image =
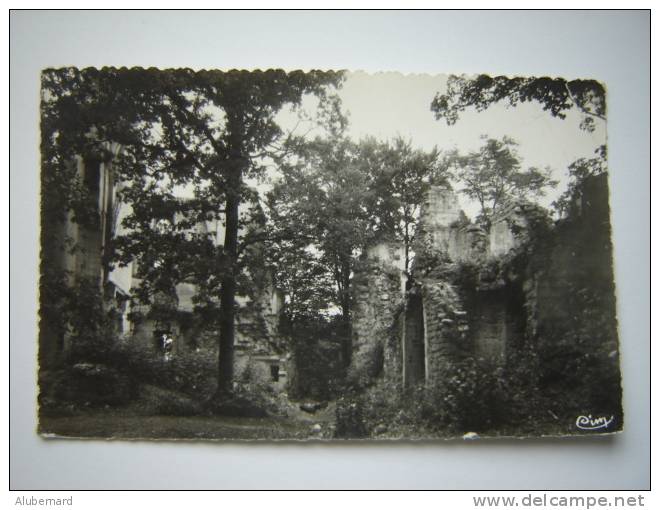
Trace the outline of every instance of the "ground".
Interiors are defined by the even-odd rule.
[[[293,405],[287,411],[288,416],[257,418],[215,416],[211,417],[199,416],[182,417],[166,416],[136,416],[112,410],[95,411],[72,416],[58,417],[41,417],[40,430],[46,437],[61,436],[78,438],[157,439],[225,439],[252,440],[263,439],[267,440],[288,439],[332,439],[334,428],[334,405],[330,404],[326,409],[320,410],[313,414],[305,413]]]

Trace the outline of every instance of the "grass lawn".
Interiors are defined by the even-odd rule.
[[[285,417],[251,418],[225,417],[183,417],[161,416],[128,416],[117,414],[104,413],[64,417],[42,417],[39,430],[43,434],[76,438],[157,439],[269,439],[287,439],[326,438],[331,432],[326,423],[318,434],[312,431],[313,422],[303,421]]]

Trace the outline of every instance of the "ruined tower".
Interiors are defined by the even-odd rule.
[[[402,244],[393,241],[383,240],[368,249],[356,272],[353,282],[353,295],[354,301],[352,337],[352,354],[349,377],[354,383],[361,385],[384,372],[387,376],[398,377],[401,371],[401,349],[398,328],[395,318],[399,315],[404,303],[405,281],[405,257]]]
[[[453,261],[473,260],[481,258],[488,253],[488,242],[487,235],[480,226],[471,223],[461,209],[456,192],[445,186],[433,186],[428,190],[420,212],[418,231],[418,238],[416,251],[437,254],[443,254]]]

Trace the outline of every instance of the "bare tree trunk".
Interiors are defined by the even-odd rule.
[[[343,332],[344,338],[342,353],[343,361],[345,367],[348,367],[350,363],[352,355],[351,322],[351,307],[350,284],[350,262],[344,260],[342,263],[341,275],[342,281],[342,293],[340,299],[340,303],[342,311]]]
[[[225,213],[226,224],[224,246],[224,252],[228,266],[222,279],[220,300],[221,308],[219,337],[218,394],[226,396],[232,394],[234,375],[235,308],[237,257],[239,220],[240,188],[242,173],[243,159],[238,155],[230,163],[226,194]]]
[[[405,245],[405,265],[404,270],[407,276],[408,274],[410,261],[409,259],[410,245],[409,224],[407,220],[405,222],[404,247]]]

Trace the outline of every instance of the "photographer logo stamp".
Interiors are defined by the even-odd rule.
[[[614,421],[614,416],[607,417],[603,416],[594,417],[590,414],[586,416],[582,415],[578,416],[575,423],[578,428],[584,430],[592,430],[607,429],[610,424]]]

